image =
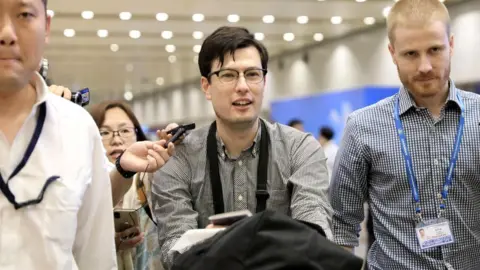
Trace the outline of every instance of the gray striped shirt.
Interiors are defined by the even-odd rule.
[[[333,236],[330,229],[332,211],[327,198],[327,191],[329,183],[324,152],[313,136],[283,125],[266,123],[271,142],[269,149],[269,162],[267,187],[270,197],[267,202],[267,209],[272,209],[289,215],[296,219],[307,221],[321,226],[329,238]],[[175,155],[155,175],[152,189],[153,211],[157,221],[162,261],[167,267],[171,266],[173,254],[169,252],[180,236],[189,229],[203,228],[208,225],[208,217],[214,214],[213,202],[206,151],[209,126],[192,131],[185,139],[183,143],[177,146]],[[225,212],[248,209],[254,214],[256,207],[256,182],[260,136],[260,128],[252,146],[235,159],[230,158],[226,152],[221,141],[217,136],[220,173],[224,198]],[[292,185],[291,200],[286,184]]]
[[[406,90],[402,88],[398,94],[355,112],[348,119],[343,140],[335,164],[332,182],[333,231],[335,240],[338,244],[348,246],[358,246],[356,228],[363,219],[363,202],[368,201],[373,216],[374,232],[376,240],[368,254],[368,265],[371,270],[383,269],[387,270],[406,269],[418,270],[427,269],[454,269],[461,270],[480,269],[480,208],[476,208],[480,205],[480,95],[458,90],[451,81],[448,100],[437,121],[426,109],[417,107]],[[456,94],[459,93],[466,107],[466,115],[464,133],[451,187],[449,191],[444,217],[450,221],[455,243],[440,247],[421,250],[415,234],[415,209],[393,116],[395,99],[400,97],[400,117],[404,127],[408,146],[413,162],[413,168],[417,180],[424,220],[433,219],[439,215],[439,195],[444,183],[454,143],[460,116],[460,109]]]

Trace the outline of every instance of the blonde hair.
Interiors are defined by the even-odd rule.
[[[394,40],[394,34],[395,28],[399,25],[415,25],[422,26],[435,20],[442,21],[446,26],[448,35],[450,32],[450,18],[449,13],[445,5],[438,0],[400,0],[394,4],[389,13],[387,19],[387,24],[388,38],[392,44]]]

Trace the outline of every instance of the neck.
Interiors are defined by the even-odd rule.
[[[412,96],[417,106],[427,108],[433,116],[437,118],[440,117],[441,111],[445,104],[449,94],[449,85],[448,83],[443,87],[442,91],[439,91],[436,95],[427,97],[417,96],[416,95],[412,93]]]
[[[234,157],[238,157],[242,151],[248,148],[252,145],[255,138],[257,134],[259,123],[259,119],[258,118],[251,123],[246,124],[239,126],[230,126],[217,119],[217,131],[219,136],[222,140],[229,154]]]
[[[37,95],[34,87],[29,84],[20,90],[9,91],[5,91],[5,88],[0,87],[0,129],[4,134],[9,142],[11,143],[27,117],[30,113],[36,101]]]
[[[0,91],[0,117],[4,118],[7,117],[12,117],[26,111],[30,111],[36,101],[36,93],[35,88],[29,84],[22,89],[14,91]]]

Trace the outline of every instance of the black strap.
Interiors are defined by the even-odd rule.
[[[5,196],[12,205],[14,205],[15,209],[18,209],[25,206],[41,202],[43,198],[46,188],[53,182],[59,178],[58,176],[53,176],[48,179],[45,184],[37,198],[23,203],[19,203],[15,200],[15,196],[11,191],[8,184],[10,180],[18,174],[24,167],[28,161],[34,150],[41,134],[45,122],[46,116],[47,107],[45,102],[39,105],[39,114],[35,129],[29,144],[24,155],[22,159],[11,175],[8,178],[6,182],[0,173],[0,190]]]
[[[154,224],[156,227],[157,225],[157,224],[154,220],[152,216],[151,208],[150,207],[148,203],[148,200],[144,206],[144,210],[150,219]]]
[[[222,186],[220,175],[217,146],[216,131],[217,129],[216,122],[213,122],[210,127],[207,139],[207,158],[209,162],[209,169],[215,215],[216,214],[225,213]],[[267,187],[270,139],[266,125],[260,118],[261,128],[260,151],[257,172],[257,184],[256,197],[257,201],[256,212],[263,212],[266,208],[266,203],[269,197]]]

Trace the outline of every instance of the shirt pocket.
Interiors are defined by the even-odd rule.
[[[45,238],[49,241],[54,243],[62,249],[66,250],[70,250],[73,246],[75,238],[77,226],[77,214],[81,206],[82,190],[81,186],[76,186],[62,178],[60,178],[55,181],[47,188],[43,201],[39,206],[45,230],[44,232]]]

